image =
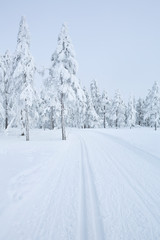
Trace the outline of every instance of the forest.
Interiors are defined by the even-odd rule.
[[[68,31],[67,26],[63,23],[60,33],[58,37],[57,46],[51,57],[50,68],[39,69],[36,64],[30,50],[30,36],[28,26],[24,17],[21,17],[17,39],[17,45],[14,53],[12,54],[7,50],[4,55],[0,55],[0,129],[19,128],[21,135],[25,135],[28,142],[29,138],[29,130],[32,128],[47,129],[62,128],[62,139],[66,141],[66,127],[83,128],[116,128],[127,127],[131,128],[136,126],[153,127],[156,131],[160,124],[160,96],[158,83],[153,81],[153,85],[145,98],[140,98],[136,99],[132,95],[126,103],[122,97],[119,90],[115,91],[114,98],[110,98],[107,91],[100,92],[96,80],[93,80],[90,84],[90,89],[86,89],[81,83],[77,75],[78,65],[75,56],[74,49]],[[39,74],[43,83],[43,87],[39,90],[35,88],[35,74]]]

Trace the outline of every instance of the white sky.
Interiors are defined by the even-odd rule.
[[[101,90],[106,89],[111,97],[116,89],[119,89],[126,98],[131,94],[138,96],[145,96],[149,87],[150,89],[154,81],[160,82],[160,1],[156,0],[76,0],[6,0],[0,2],[0,7],[1,11],[0,18],[0,30],[1,34],[0,43],[0,54],[3,54],[7,48],[12,52],[15,50],[20,18],[25,14],[31,35],[32,53],[36,61],[40,65],[50,65],[50,58],[56,47],[57,37],[63,22],[67,22],[79,65],[79,70],[78,75],[84,85],[88,87],[91,80],[95,77]]]

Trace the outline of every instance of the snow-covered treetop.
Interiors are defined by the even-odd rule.
[[[27,26],[26,20],[24,16],[22,16],[21,19],[19,29],[17,40],[17,45],[16,52],[18,52],[22,54],[26,54],[25,55],[29,53],[28,50],[29,52],[30,46],[30,37],[28,25]]]
[[[34,73],[35,73],[35,64],[32,56],[30,52],[30,39],[28,26],[26,22],[25,17],[22,17],[20,23],[18,35],[17,40],[17,45],[14,58],[13,75],[14,78],[18,78],[22,77],[22,82],[25,74],[26,80],[27,81],[32,82]],[[21,85],[20,81],[19,82]]]
[[[98,101],[96,100],[101,97],[100,96],[99,90],[97,84],[97,82],[94,78],[90,85],[91,93],[91,95],[92,99]]]
[[[55,64],[55,62],[63,62],[64,67],[68,70],[70,74],[74,74],[75,75],[77,73],[78,67],[77,61],[75,59],[75,53],[73,49],[73,45],[72,45],[70,37],[68,33],[68,29],[66,25],[67,24],[63,24],[61,30],[61,31],[58,37],[58,42],[56,50],[54,54],[53,54],[51,59],[53,64]]]
[[[160,112],[160,101],[159,90],[159,86],[157,82],[154,82],[154,83],[151,90],[149,90],[149,92],[146,98],[145,105],[146,103],[146,116],[151,115],[149,114],[154,114],[156,112]]]
[[[4,75],[10,75],[11,73],[12,58],[10,52],[9,54],[9,50],[7,50],[3,56],[0,56],[0,73],[1,77],[4,77]]]
[[[114,97],[114,103],[117,107],[121,105],[123,102],[120,91],[118,90],[120,89],[116,90]]]
[[[156,80],[153,85],[152,90],[154,96],[158,96],[159,98],[159,86]]]
[[[112,100],[111,115],[112,119],[119,118],[118,120],[120,121],[120,120],[124,118],[125,109],[125,105],[123,100],[122,98],[119,90],[118,89],[115,93],[113,101]]]
[[[82,101],[85,97],[81,87],[80,84],[79,80],[76,75],[77,74],[78,66],[77,62],[75,58],[75,53],[73,49],[73,46],[71,42],[70,35],[69,37],[67,26],[63,23],[60,33],[58,37],[57,47],[51,59],[52,63],[52,65],[49,72],[50,76],[50,84],[53,84],[55,89],[60,93],[63,93],[65,97],[68,101],[73,103],[74,102],[78,99]]]

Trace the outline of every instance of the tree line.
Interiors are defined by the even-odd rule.
[[[155,82],[145,98],[135,99],[132,95],[126,105],[119,91],[116,91],[114,96],[111,100],[106,91],[100,92],[95,79],[91,82],[89,91],[81,85],[77,73],[78,65],[76,60],[74,51],[68,31],[67,26],[63,23],[60,33],[58,37],[57,46],[51,57],[50,67],[42,70],[38,69],[35,63],[30,50],[30,37],[27,23],[24,17],[22,17],[20,23],[17,39],[17,45],[14,54],[10,54],[7,50],[5,54],[0,56],[0,129],[7,129],[10,127],[16,127],[21,129],[21,135],[25,135],[28,142],[29,138],[29,132],[30,128],[40,128],[47,129],[62,128],[62,139],[66,141],[66,127],[86,128],[111,127],[118,128],[126,126],[131,128],[137,125],[142,126],[153,127],[156,131],[160,124],[160,100],[159,87],[157,82]],[[41,74],[43,81],[43,86],[41,90],[37,91],[34,86],[35,73]],[[44,73],[48,76],[44,78]]]

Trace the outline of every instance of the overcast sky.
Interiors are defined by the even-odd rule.
[[[57,37],[63,22],[67,23],[79,66],[79,70],[78,75],[81,80],[82,84],[88,87],[91,80],[95,78],[99,84],[100,90],[106,89],[111,97],[116,89],[119,89],[125,97],[131,94],[146,96],[147,89],[151,87],[154,81],[160,82],[160,0],[78,0],[6,0],[4,1],[0,0],[0,36],[0,54],[3,54],[7,48],[12,52],[15,50],[16,42],[20,19],[23,14],[26,18],[31,34],[31,48],[33,56],[38,64],[49,66],[50,62],[50,58],[56,47]]]

